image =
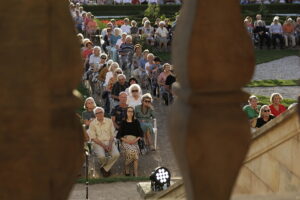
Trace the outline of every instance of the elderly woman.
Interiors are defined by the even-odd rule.
[[[249,97],[248,102],[249,104],[243,107],[243,111],[246,113],[248,118],[250,122],[251,127],[255,127],[257,118],[259,115],[259,111],[261,107],[262,106],[258,105],[258,98],[255,96],[253,95]]]
[[[108,69],[108,73],[107,71],[104,84],[104,86],[107,86],[109,81],[114,75],[114,71],[118,68],[119,68],[119,64],[116,62],[112,62]]]
[[[275,118],[271,113],[270,107],[267,105],[263,105],[260,110],[259,117],[258,116],[257,122],[255,127],[258,128],[262,127],[265,124],[271,120]]]
[[[154,45],[154,29],[151,25],[149,20],[147,20],[144,22],[144,26],[141,30],[142,34],[142,37],[146,38],[146,40],[147,44],[152,45]]]
[[[114,102],[114,106],[118,105],[119,103],[119,96],[120,92],[122,92],[126,90],[129,86],[128,82],[126,82],[126,76],[123,74],[119,74],[117,77],[117,81],[113,86],[112,90],[111,91],[111,97],[113,98]]]
[[[90,39],[91,35],[95,34],[98,28],[97,21],[96,23],[95,18],[92,14],[90,21],[87,23],[86,32],[87,30],[87,35]]]
[[[291,42],[292,47],[296,47],[296,42],[295,31],[295,27],[294,22],[292,18],[288,18],[286,22],[283,25],[282,30],[283,28],[283,34],[286,48],[287,47],[289,46],[289,39]]]
[[[85,111],[82,112],[82,119],[87,130],[89,127],[90,123],[95,117],[94,113],[93,111],[95,107],[96,109],[96,104],[93,98],[91,97],[89,97],[85,100],[83,108],[84,106]]]
[[[165,104],[168,104],[169,102],[169,100],[168,95],[169,97],[168,89],[169,89],[167,85],[166,86],[166,81],[168,76],[171,75],[171,65],[169,63],[165,63],[163,66],[163,72],[160,73],[157,79],[158,84],[160,87],[160,93],[165,102]]]
[[[137,84],[132,84],[129,88],[129,94],[127,98],[127,105],[130,106],[134,107],[141,104],[142,91],[141,90],[140,86]]]
[[[275,117],[279,115],[285,111],[286,110],[285,106],[281,104],[281,102],[283,99],[282,95],[278,93],[273,93],[270,98],[271,105],[269,105],[271,112]]]
[[[113,60],[109,60],[105,63],[107,64],[105,66],[104,64],[100,71],[98,79],[100,80],[102,85],[104,86],[105,81],[106,79],[106,75],[109,71],[109,69],[111,65],[113,62]],[[103,59],[104,61],[104,57],[103,55]]]
[[[121,69],[117,67],[119,66],[118,63],[114,62],[113,62],[110,67],[109,70],[106,75],[106,79],[104,85],[104,90],[102,94],[102,98],[104,99],[104,105],[105,113],[110,113],[113,107],[113,100],[111,97],[111,93],[113,86],[117,81],[117,77],[118,75],[123,73]]]
[[[129,106],[127,109],[125,116],[125,120],[122,121],[120,127],[118,131],[118,137],[122,142],[121,149],[122,147],[122,152],[124,152],[125,160],[125,174],[126,176],[130,176],[130,171],[129,166],[133,161],[134,172],[134,176],[138,177],[138,164],[139,154],[140,150],[138,144],[138,140],[142,138],[143,136],[143,132],[140,125],[139,120],[135,119],[135,115],[134,108]]]
[[[151,94],[147,93],[142,96],[141,104],[142,102],[142,104],[135,107],[136,117],[140,122],[141,123],[141,127],[144,133],[145,139],[145,144],[150,147],[150,150],[155,151],[152,141],[151,134],[154,134],[153,129],[153,125],[152,121],[155,119],[154,110],[152,104],[151,106],[152,98]]]
[[[134,52],[132,60],[132,71],[138,69],[140,65],[140,62],[139,62],[142,57],[143,57],[142,50],[142,46],[140,44],[136,44],[134,47]]]
[[[87,141],[89,140],[89,136],[87,132],[88,132],[89,127],[90,123],[95,119],[94,111],[93,113],[94,108],[96,108],[96,104],[93,98],[91,97],[89,97],[85,100],[83,108],[85,109],[82,113],[82,118],[84,126],[86,131],[84,133],[85,141]]]
[[[84,51],[82,52],[82,56],[85,61],[89,56],[90,55],[93,53],[93,43],[91,41],[87,41],[85,44],[85,48],[86,47]]]
[[[169,32],[168,31],[165,27],[165,23],[164,21],[160,21],[159,23],[159,27],[156,30],[155,34],[159,44],[159,46],[162,50],[164,48],[167,52],[167,45]]]
[[[109,53],[114,61],[117,62],[118,58],[117,57],[117,46],[116,48],[117,42],[120,38],[121,40],[121,36],[122,30],[120,28],[116,28],[114,29],[114,33],[111,37],[110,46]]]

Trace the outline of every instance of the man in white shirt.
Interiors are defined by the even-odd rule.
[[[121,155],[120,154],[115,144],[115,129],[112,120],[104,117],[104,109],[100,107],[96,107],[94,110],[94,113],[96,117],[90,124],[89,131],[90,137],[93,142],[93,149],[99,159],[102,166],[101,168],[101,172],[105,178],[106,177],[107,177],[111,175],[111,174],[110,170],[119,157]]]
[[[283,37],[283,30],[281,24],[279,23],[279,19],[276,17],[274,17],[273,22],[270,27],[269,30],[269,31],[271,35],[273,45],[273,49],[277,48],[276,47],[276,43],[278,42],[276,42],[277,38],[279,39],[280,43],[280,48],[283,49],[284,38]]]
[[[131,27],[129,24],[129,20],[130,19],[126,18],[124,19],[124,23],[121,27],[122,32],[127,32],[125,33],[129,34],[132,32],[130,31]]]
[[[163,26],[165,26],[165,22],[164,21],[160,21],[159,23],[159,27],[157,29],[155,33],[157,39],[159,43],[159,47],[162,49],[163,48],[167,51],[168,34],[169,34],[167,29]]]

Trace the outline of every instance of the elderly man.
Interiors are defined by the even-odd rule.
[[[126,76],[123,74],[119,74],[117,77],[117,81],[113,86],[111,93],[111,97],[113,98],[114,102],[114,106],[118,105],[119,103],[119,96],[120,92],[122,92],[126,90],[129,86],[128,82],[126,82]]]
[[[126,92],[121,92],[119,95],[119,104],[114,107],[111,114],[111,118],[116,129],[119,129],[119,127],[122,121],[123,119],[124,121],[128,105],[127,104],[127,96],[128,96]]]
[[[103,177],[107,177],[111,175],[111,171],[110,170],[119,157],[120,155],[114,141],[115,137],[115,129],[112,120],[104,117],[104,109],[100,107],[95,107],[94,112],[96,119],[91,122],[90,125],[89,132],[90,130],[90,137],[93,142],[93,148],[102,165],[101,169],[100,169],[103,176]],[[109,157],[108,155],[110,155],[110,159]]]

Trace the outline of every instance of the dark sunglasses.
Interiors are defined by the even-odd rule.
[[[122,72],[116,72],[116,74],[122,74]]]
[[[138,92],[138,90],[132,90],[132,92]]]
[[[101,59],[106,59],[106,57],[101,57]]]
[[[103,114],[103,112],[99,112],[95,113],[96,115],[99,114]]]
[[[270,110],[264,110],[264,112],[270,112]]]

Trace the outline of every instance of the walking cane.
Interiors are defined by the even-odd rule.
[[[89,180],[88,169],[89,171],[89,153],[87,149],[85,152],[85,153],[86,171],[85,169],[86,177],[86,183],[85,181],[86,187],[86,200],[90,199],[89,198],[88,196],[89,196],[88,192]]]
[[[88,175],[89,171],[89,157],[91,153],[91,143],[89,142],[87,143],[88,149],[89,150],[85,150],[85,154],[86,170],[85,169],[86,177],[86,200],[90,199],[89,198],[89,174]]]

